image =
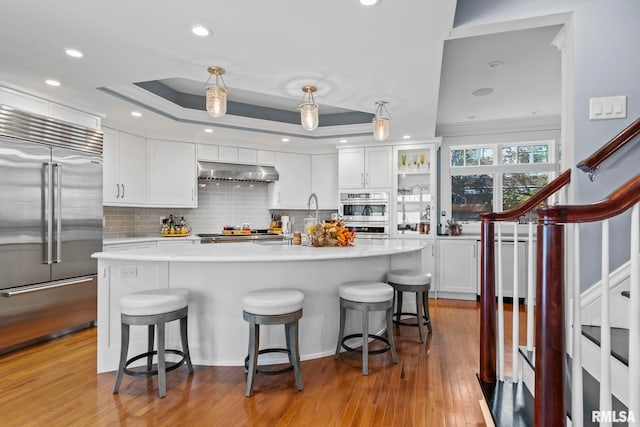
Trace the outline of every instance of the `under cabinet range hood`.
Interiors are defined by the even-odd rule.
[[[249,165],[199,161],[198,164],[198,178],[203,179],[241,181],[266,182],[272,182],[279,180],[279,175],[275,168],[270,166]]]

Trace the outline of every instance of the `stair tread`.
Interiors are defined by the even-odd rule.
[[[534,416],[534,402],[533,397],[523,382],[515,383],[509,380],[503,381],[498,381],[496,385],[483,382],[479,377],[477,377],[494,421],[495,427],[507,426],[520,427],[533,426]]]
[[[621,328],[611,327],[611,354],[622,363],[628,366],[629,354],[629,329]],[[582,325],[582,334],[597,345],[600,346],[600,340],[601,326],[596,326]]]

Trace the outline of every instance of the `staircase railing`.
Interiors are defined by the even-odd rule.
[[[630,375],[630,411],[640,414],[640,374],[637,365],[640,361],[638,336],[640,325],[638,310],[640,306],[640,286],[638,282],[639,229],[640,175],[639,174],[598,203],[584,205],[569,205],[549,206],[538,209],[537,273],[536,294],[536,316],[535,395],[534,418],[536,426],[564,425],[566,418],[565,400],[558,397],[558,391],[564,389],[566,355],[565,340],[565,312],[564,295],[565,287],[564,236],[565,224],[573,224],[602,221],[601,363],[600,394],[599,411],[611,412],[610,348],[609,301],[609,219],[618,216],[632,208],[630,257],[631,261],[631,288],[632,306],[630,310],[630,354],[629,359]],[[581,341],[574,339],[574,359],[572,366],[577,365],[572,378],[582,377],[581,366],[575,359],[575,352],[579,350]],[[572,395],[582,395],[582,386],[574,383],[572,387]],[[583,410],[572,407],[572,414],[580,419]],[[578,292],[575,298],[580,298],[578,280],[574,276]],[[582,425],[582,420],[573,419],[573,425]],[[574,329],[582,327],[579,323],[574,325]]]
[[[594,175],[600,164],[610,157],[638,135],[640,134],[640,118],[639,118],[598,150],[586,159],[581,161],[576,166],[583,171],[589,173],[591,179],[593,180]]]
[[[519,206],[507,211],[482,214],[481,243],[481,273],[480,366],[480,379],[485,383],[494,384],[498,378],[504,380],[504,318],[502,277],[501,272],[502,222],[514,220],[514,252],[513,315],[513,373],[517,373],[517,348],[519,341],[519,324],[517,252],[517,224],[519,218],[531,212],[569,183],[571,178],[571,170],[567,170],[560,175]],[[530,350],[533,346],[533,292],[535,288],[533,281],[533,261],[534,257],[533,244],[533,224],[530,220],[528,240],[529,244],[528,293],[526,300],[527,306],[527,346]],[[495,235],[495,223],[498,224],[497,256],[498,266],[496,276]],[[498,309],[496,313],[496,277],[498,281],[497,296]]]

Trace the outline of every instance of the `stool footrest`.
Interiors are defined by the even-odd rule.
[[[393,320],[394,323],[398,325],[417,327],[418,323],[417,322],[411,323],[405,322],[401,319],[399,320]],[[411,313],[403,312],[397,313],[397,312],[393,314],[393,315],[395,319],[398,315],[401,316],[411,316],[415,318],[417,318],[417,314],[415,313]],[[423,315],[422,318],[424,320],[423,325],[429,325],[430,323],[430,319]]]
[[[276,375],[281,374],[292,371],[294,368],[289,362],[289,366],[281,369],[268,370],[260,369],[256,366],[256,373],[267,375]],[[271,348],[259,350],[258,354],[273,353],[281,353],[290,354],[290,351],[288,349],[280,348]],[[249,355],[245,359],[244,364],[245,370],[248,371],[249,363]],[[256,363],[257,366],[257,360]]]
[[[390,350],[391,346],[388,340],[381,336],[373,334],[368,334],[368,337],[377,340],[384,342],[386,344],[386,348],[374,350],[369,349],[368,352],[370,354],[379,354],[384,353]],[[345,344],[345,341],[350,339],[357,338],[362,338],[364,334],[358,333],[357,334],[353,334],[345,336],[342,340],[341,345],[346,351],[362,354],[362,350],[355,349]]]
[[[131,376],[142,377],[146,377],[156,375],[158,374],[157,363],[152,366],[156,366],[156,369],[136,371],[128,368],[130,364],[136,361],[150,356],[157,355],[157,351],[152,351],[140,354],[127,360],[124,369],[124,373]],[[165,349],[165,353],[174,354],[178,355],[182,357],[179,361],[175,362],[171,362],[167,361],[166,366],[165,372],[168,372],[178,368],[185,363],[185,355],[183,351],[172,349]]]

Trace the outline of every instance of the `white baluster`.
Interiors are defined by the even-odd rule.
[[[535,267],[534,263],[535,251],[533,232],[533,221],[530,220],[528,230],[528,267],[527,290],[527,350],[532,352],[534,344],[534,312],[535,308],[534,304],[535,292]]]
[[[611,390],[611,373],[610,369],[611,347],[610,328],[609,305],[609,219],[602,222],[602,261],[601,272],[602,276],[601,281],[601,330],[600,339],[601,343],[600,362],[600,370],[601,374],[600,383],[599,411],[611,411],[612,407]],[[612,424],[603,422],[600,426],[609,426]]]
[[[629,376],[630,380],[629,401],[629,411],[632,412],[637,420],[640,415],[640,304],[640,267],[639,263],[640,249],[640,204],[636,204],[632,209],[631,222],[630,269],[630,298],[629,321]]]
[[[513,310],[512,333],[512,354],[513,378],[514,382],[518,382],[520,377],[519,364],[519,296],[518,263],[518,220],[514,224],[513,241],[514,239],[513,260],[513,302],[512,306]]]
[[[503,292],[502,254],[502,223],[497,221],[497,264],[496,269],[497,273],[498,297],[498,363],[498,376],[500,381],[504,381],[504,315]]]
[[[574,224],[574,234],[573,251],[574,255],[573,295],[573,315],[572,342],[573,346],[572,351],[572,379],[571,392],[572,399],[571,403],[572,423],[576,426],[583,426],[583,403],[582,350],[581,345],[582,341],[581,304],[580,273],[579,255],[580,251],[579,223]]]

